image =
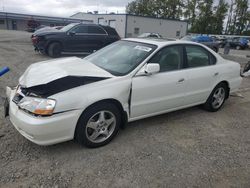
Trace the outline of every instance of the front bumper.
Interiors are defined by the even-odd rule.
[[[37,45],[33,45],[34,47],[34,51],[41,52],[43,54],[47,53],[46,52],[45,48]]]
[[[10,120],[19,133],[29,140],[39,145],[50,145],[70,140],[74,138],[75,127],[79,118],[81,114],[81,110],[75,110],[62,113],[46,117],[37,117],[29,114],[18,108],[18,107],[12,100],[15,94],[15,90],[11,90],[7,88],[6,92],[9,103],[9,112]]]

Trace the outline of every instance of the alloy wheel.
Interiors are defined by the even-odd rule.
[[[86,126],[85,132],[87,137],[91,142],[98,143],[104,142],[106,140],[111,136],[115,129],[116,125],[116,118],[114,114],[112,112],[108,111],[99,111],[90,118]]]
[[[217,109],[220,108],[220,107],[223,103],[225,99],[225,89],[221,87],[220,88],[216,88],[218,89],[214,92],[213,96],[212,103],[213,108]]]

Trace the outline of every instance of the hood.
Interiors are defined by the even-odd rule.
[[[33,33],[33,35],[37,35],[41,33],[46,33],[50,32],[54,33],[60,31],[52,27],[44,27],[46,28],[42,28],[37,30]]]
[[[83,59],[75,57],[70,57],[68,58],[62,58],[54,60],[43,61],[43,62],[33,64],[27,68],[27,69],[24,73],[20,78],[19,80],[19,84],[27,88],[34,86],[46,84],[55,80],[57,80],[61,78],[72,76],[83,77],[88,77],[103,78],[114,77],[113,75],[103,69],[102,69],[95,65]]]
[[[36,31],[33,35],[38,36],[50,35],[55,34],[64,34],[66,33],[57,29],[51,28],[44,28],[44,29]]]

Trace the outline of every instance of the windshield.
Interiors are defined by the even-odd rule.
[[[79,23],[72,23],[70,24],[69,24],[60,29],[61,31],[66,32]]]
[[[127,74],[137,67],[139,64],[155,50],[156,46],[154,45],[142,43],[127,41],[118,41],[104,48],[85,58],[88,61],[107,71],[116,76],[122,76]]]

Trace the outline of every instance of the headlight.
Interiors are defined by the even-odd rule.
[[[26,110],[34,114],[39,115],[52,115],[56,104],[56,101],[52,99],[47,99],[31,97],[24,97],[18,104],[18,106],[22,109]]]

